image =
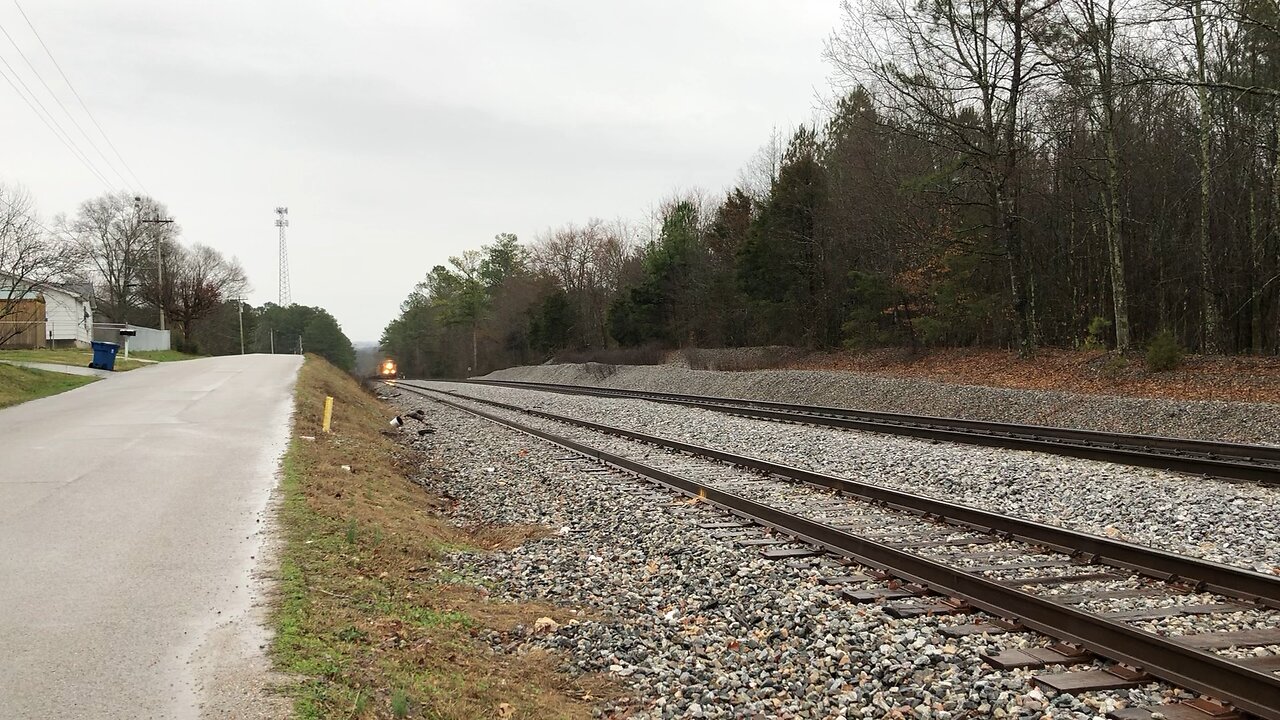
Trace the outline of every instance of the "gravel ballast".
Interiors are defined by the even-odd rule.
[[[1173,691],[1155,682],[1134,690],[1049,696],[1031,684],[1031,671],[998,671],[982,663],[979,653],[1046,643],[1048,639],[1027,633],[947,639],[939,628],[981,619],[978,615],[892,619],[877,605],[857,605],[840,598],[840,588],[817,584],[820,576],[858,571],[828,558],[805,562],[765,561],[757,552],[699,526],[728,518],[717,510],[570,456],[565,450],[470,415],[417,398],[401,396],[404,405],[426,408],[436,432],[413,441],[431,459],[427,467],[449,469],[429,474],[420,481],[456,501],[452,514],[459,524],[544,524],[554,532],[505,552],[455,554],[449,560],[457,577],[487,588],[497,600],[539,600],[574,609],[577,620],[544,623],[488,638],[496,649],[515,654],[533,646],[560,652],[569,672],[606,674],[627,688],[624,698],[600,708],[604,716],[646,718],[971,718],[1101,718],[1114,707],[1159,702]],[[757,528],[744,537],[763,537]]]
[[[1174,400],[1011,389],[946,383],[932,380],[895,378],[859,372],[768,370],[737,372],[695,370],[671,365],[634,366],[589,363],[516,367],[492,372],[485,379],[558,383],[755,399],[1005,422],[1037,424],[1095,430],[1238,442],[1276,444],[1280,438],[1280,406],[1272,404]]]
[[[635,400],[566,395],[529,390],[454,383],[423,383],[468,396],[506,402],[567,416],[631,429],[941,499],[1264,572],[1273,574],[1280,562],[1280,489],[1214,480],[1154,470],[1037,453],[932,442],[919,439],[742,418],[700,409]]]

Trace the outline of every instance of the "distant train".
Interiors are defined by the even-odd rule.
[[[398,378],[398,368],[396,362],[389,358],[383,361],[379,366],[375,377],[382,379],[394,379]]]

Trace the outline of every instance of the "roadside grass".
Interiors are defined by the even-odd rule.
[[[39,362],[87,367],[92,359],[92,351],[78,348],[59,348],[53,349],[0,350],[0,360],[7,360],[29,362]],[[122,356],[118,356],[114,365],[116,371],[127,371],[142,367],[147,364],[138,362],[132,358],[126,362]]]
[[[73,365],[84,367],[90,363],[93,355],[91,350],[75,348],[0,350],[0,360],[6,360]],[[157,362],[183,361],[204,357],[172,350],[163,351],[136,351],[130,353],[130,359],[125,361],[122,354],[118,355],[114,366],[117,371],[133,370],[150,364],[138,360]]]
[[[182,352],[174,350],[163,350],[159,351],[131,351],[130,356],[131,359],[136,358],[158,362],[170,362],[183,361],[202,358],[206,356]]]
[[[7,407],[31,400],[56,394],[93,382],[96,378],[92,376],[72,375],[4,364],[0,364],[0,408]]]
[[[284,457],[280,519],[282,541],[280,594],[273,615],[276,632],[272,649],[276,665],[297,679],[289,691],[295,696],[295,715],[300,718],[348,718],[419,717],[452,720],[480,718],[589,718],[595,698],[613,692],[606,681],[572,681],[557,672],[555,657],[535,650],[515,657],[494,653],[482,637],[492,630],[503,632],[546,615],[562,623],[572,618],[567,611],[543,605],[490,602],[486,590],[437,565],[447,549],[511,547],[545,530],[516,528],[470,532],[450,525],[438,512],[444,503],[408,479],[422,459],[383,433],[395,412],[359,386],[355,380],[316,356],[308,355],[298,380],[292,442]],[[320,433],[324,396],[335,397],[332,435]]]

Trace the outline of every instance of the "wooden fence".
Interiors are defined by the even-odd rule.
[[[0,348],[43,348],[46,344],[45,321],[45,308],[43,300],[20,300],[13,307],[13,312],[0,319]]]

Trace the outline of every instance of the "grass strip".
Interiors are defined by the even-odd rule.
[[[56,394],[79,387],[94,381],[95,377],[52,372],[0,363],[0,408],[7,407],[31,400]]]
[[[87,367],[93,358],[93,351],[77,348],[61,348],[55,349],[0,350],[0,359],[5,360],[29,362],[36,362]],[[114,367],[115,371],[124,371],[136,369],[145,365],[133,359],[126,361],[121,353],[116,359]]]
[[[528,528],[466,530],[453,526],[438,513],[439,501],[407,478],[421,466],[422,458],[383,433],[394,412],[347,375],[316,356],[308,356],[297,383],[294,435],[283,461],[279,595],[273,617],[276,633],[272,650],[277,666],[297,679],[291,688],[298,718],[588,718],[596,695],[609,691],[603,682],[590,687],[558,674],[556,658],[536,650],[513,656],[496,654],[482,637],[492,630],[506,632],[544,616],[567,622],[567,612],[546,606],[494,602],[480,585],[461,583],[437,561],[451,549],[510,547],[541,531]],[[320,433],[324,396],[335,397],[333,434]]]

